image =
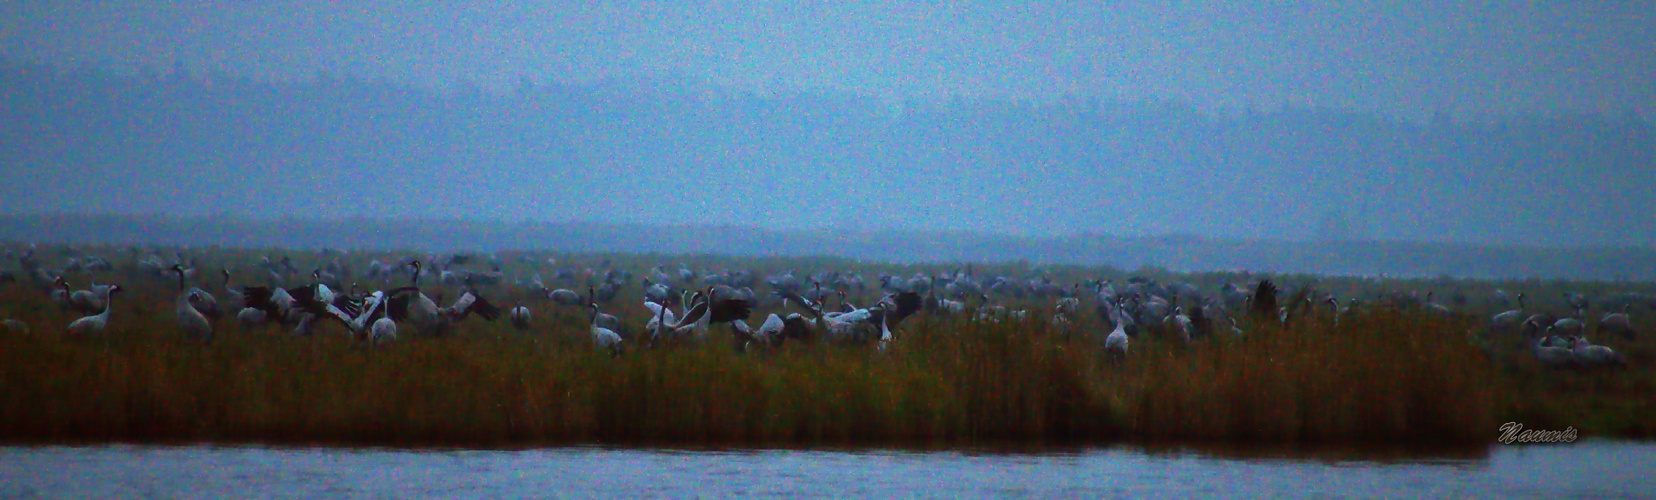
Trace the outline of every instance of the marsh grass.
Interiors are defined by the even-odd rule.
[[[739,355],[724,343],[628,353],[617,358],[599,354],[579,342],[519,335],[490,328],[450,338],[413,340],[382,348],[364,348],[334,334],[294,340],[279,333],[225,334],[210,346],[183,341],[158,324],[117,339],[67,339],[47,335],[4,341],[0,430],[9,439],[230,440],[502,445],[527,442],[826,443],[910,443],[1077,442],[1136,436],[1157,439],[1296,441],[1446,439],[1479,439],[1493,420],[1495,390],[1472,380],[1487,369],[1477,351],[1443,349],[1434,342],[1417,342],[1414,350],[1378,357],[1365,349],[1386,342],[1362,338],[1363,327],[1336,332],[1356,338],[1308,338],[1305,330],[1262,331],[1253,338],[1183,347],[1148,340],[1126,364],[1108,364],[1091,339],[1063,337],[1013,326],[922,320],[885,354],[863,347],[803,346]]]
[[[1091,398],[1062,360],[1033,358],[1026,343],[1006,342],[931,356],[921,354],[880,356],[866,349],[819,346],[740,356],[720,343],[612,357],[547,339],[478,335],[414,341],[373,350],[330,335],[307,339],[225,335],[208,347],[157,333],[128,331],[120,341],[40,337],[4,339],[0,373],[0,433],[10,440],[230,440],[499,445],[526,442],[855,443],[884,442],[947,443],[995,440],[1066,440],[1110,428],[1109,414],[1085,411]],[[1012,370],[1009,361],[1030,361],[1039,371]],[[996,358],[1009,348],[1026,351]]]
[[[35,335],[0,337],[0,440],[15,442],[110,441],[184,441],[496,446],[569,443],[661,443],[715,445],[902,445],[1065,444],[1106,442],[1405,443],[1489,442],[1502,421],[1519,420],[1533,428],[1574,426],[1590,433],[1651,437],[1656,414],[1649,363],[1617,373],[1548,372],[1531,365],[1520,347],[1477,338],[1478,323],[1470,317],[1438,318],[1388,308],[1340,319],[1311,313],[1286,327],[1244,323],[1245,337],[1214,337],[1186,346],[1148,332],[1134,340],[1129,360],[1110,363],[1098,347],[1105,329],[1088,313],[1067,333],[1049,328],[1039,303],[1027,323],[992,324],[921,315],[902,325],[897,342],[885,353],[866,346],[793,345],[738,355],[721,327],[704,344],[652,350],[634,348],[617,357],[592,351],[583,312],[537,303],[533,334],[472,318],[448,338],[409,338],[375,349],[353,343],[336,324],[309,338],[294,338],[278,327],[243,331],[228,319],[216,323],[217,338],[210,346],[183,340],[172,325],[170,282],[133,276],[128,267],[110,331],[100,338],[66,338],[61,328],[74,318],[25,285],[0,286],[6,314],[34,324]],[[645,321],[636,290],[628,289],[609,308],[631,326]],[[253,262],[261,252],[220,250],[209,254],[224,262]],[[637,256],[562,256],[643,268]],[[760,273],[823,263],[794,259],[755,265]],[[1615,346],[1636,360],[1653,356],[1648,341]],[[750,267],[733,260],[697,256],[694,266]],[[528,274],[533,268],[508,260],[506,272]]]
[[[1143,389],[1136,393],[1135,428],[1146,436],[1208,440],[1309,442],[1351,440],[1440,442],[1484,439],[1495,422],[1494,403],[1501,388],[1489,383],[1487,357],[1453,333],[1457,326],[1425,317],[1400,314],[1373,314],[1344,318],[1337,327],[1323,317],[1311,317],[1285,328],[1259,325],[1245,338],[1178,348],[1153,349],[1133,361],[1143,365],[1136,374]]]

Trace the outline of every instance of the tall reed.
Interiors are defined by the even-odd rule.
[[[1314,324],[1259,329],[1240,339],[1214,339],[1186,347],[1143,336],[1125,364],[1108,363],[1090,335],[1066,338],[1036,324],[1001,325],[920,318],[887,353],[860,346],[789,346],[774,352],[738,353],[724,342],[623,354],[619,358],[593,352],[573,331],[567,338],[523,336],[483,323],[454,338],[409,340],[382,348],[364,348],[336,334],[296,340],[279,333],[224,333],[210,346],[179,339],[158,315],[109,339],[68,339],[51,334],[0,339],[0,436],[10,440],[243,440],[500,445],[557,442],[818,443],[885,443],[1084,442],[1115,438],[1284,441],[1486,440],[1494,421],[1498,388],[1489,385],[1490,367],[1480,352],[1421,318],[1374,315],[1329,328]]]
[[[1192,346],[1151,345],[1134,361],[1140,365],[1129,375],[1137,386],[1133,426],[1146,437],[1275,442],[1348,440],[1437,442],[1487,439],[1496,425],[1495,402],[1503,387],[1493,382],[1487,356],[1466,342],[1460,326],[1423,316],[1387,313],[1345,316],[1336,327],[1328,316],[1307,317],[1285,328],[1263,321],[1243,338]]]

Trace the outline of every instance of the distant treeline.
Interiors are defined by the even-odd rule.
[[[1131,238],[1089,237],[1035,238],[895,230],[790,231],[735,227],[578,223],[524,223],[402,219],[304,219],[254,220],[220,217],[77,215],[0,215],[0,240],[43,243],[173,245],[204,247],[474,251],[523,249],[555,251],[733,255],[738,256],[833,256],[884,262],[997,262],[1026,261],[1042,264],[1105,265],[1128,270],[1154,266],[1177,271],[1243,270],[1319,274],[1656,281],[1656,248],[1567,249],[1396,242],[1247,241],[1188,237]]]
[[[1214,115],[1177,104],[1080,99],[1037,103],[1000,99],[900,101],[818,92],[760,94],[671,79],[616,79],[578,84],[525,81],[513,91],[433,90],[327,74],[308,81],[269,81],[183,68],[126,75],[0,60],[0,197],[7,212],[229,214],[256,218],[386,216],[748,225],[771,227],[924,228],[1008,234],[1195,234],[1246,239],[1348,238],[1560,246],[1656,245],[1656,135],[1650,122],[1634,114],[1405,121],[1354,112],[1277,106]],[[1551,261],[1494,268],[1521,274],[1552,274],[1590,264]],[[1313,266],[1324,246],[1279,252],[1297,266]],[[1083,254],[1095,248],[1079,242],[1057,254]],[[1414,255],[1428,250],[1406,247],[1388,249]],[[1462,272],[1469,266],[1445,264],[1444,271]],[[1045,248],[1051,243],[1002,243]]]

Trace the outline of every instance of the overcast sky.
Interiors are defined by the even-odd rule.
[[[634,74],[672,72],[732,86],[770,90],[833,88],[886,97],[977,95],[1047,98],[1065,95],[1179,100],[1203,107],[1306,105],[1346,108],[1417,117],[1439,111],[1462,115],[1587,111],[1656,113],[1656,1],[1453,2],[1309,2],[1299,5],[1245,2],[1130,2],[1113,7],[1094,2],[618,2],[584,6],[574,2],[59,2],[27,0],[0,3],[0,55],[70,65],[167,68],[180,59],[189,67],[280,78],[308,78],[323,70],[443,87],[464,79],[497,88],[524,76],[540,81],[577,81]]]

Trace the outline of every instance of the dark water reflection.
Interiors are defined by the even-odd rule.
[[[1656,444],[1590,440],[1568,445],[1510,446],[1423,456],[1383,453],[1373,457],[1345,453],[1170,449],[1115,447],[1040,453],[863,450],[857,451],[783,450],[703,451],[652,449],[563,448],[520,450],[416,450],[186,446],[0,447],[0,497],[122,497],[197,498],[250,497],[730,497],[734,496],[889,497],[1117,497],[1124,496],[1325,497],[1650,497],[1656,490]]]

